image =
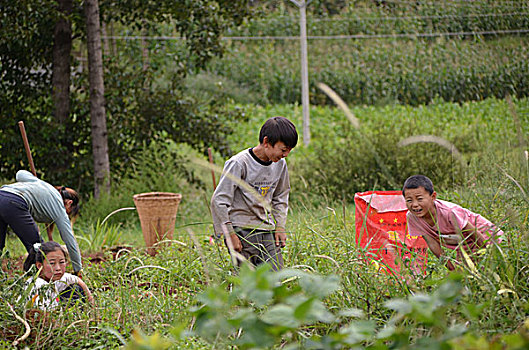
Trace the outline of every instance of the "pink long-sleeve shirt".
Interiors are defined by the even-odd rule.
[[[457,245],[449,244],[440,239],[440,235],[455,235],[460,234],[464,227],[469,223],[476,227],[478,232],[482,234],[486,240],[486,244],[492,243],[493,238],[500,242],[503,234],[501,230],[484,217],[458,205],[447,201],[436,199],[434,204],[436,209],[437,218],[434,226],[429,225],[424,219],[420,219],[410,212],[407,213],[407,223],[410,236],[422,236],[427,235],[440,242],[442,246],[451,249],[456,249]]]

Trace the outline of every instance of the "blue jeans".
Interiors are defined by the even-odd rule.
[[[7,226],[9,226],[20,239],[28,252],[35,242],[42,242],[37,225],[30,213],[28,205],[23,198],[12,193],[0,190],[0,252],[4,249],[6,240]]]

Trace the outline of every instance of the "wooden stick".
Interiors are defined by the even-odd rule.
[[[25,129],[23,121],[19,121],[18,124],[21,132],[24,145],[29,163],[32,174],[36,177],[36,172],[30,148]]]
[[[32,174],[36,177],[37,177],[36,172],[28,140],[23,120],[18,122],[18,123],[21,133],[25,149],[29,163]],[[52,223],[47,225],[46,224],[46,229],[49,241],[53,241],[52,232],[53,234],[54,224]]]
[[[209,164],[213,165],[213,161],[212,152],[211,148],[208,147]],[[216,187],[216,183],[214,170],[213,169],[211,171],[213,184],[213,188],[215,191]]]

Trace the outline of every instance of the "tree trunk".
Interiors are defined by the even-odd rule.
[[[105,22],[101,22],[101,30],[103,37],[103,54],[107,56],[111,55],[110,54],[110,51],[109,40],[106,28],[106,26]]]
[[[109,164],[106,116],[104,98],[104,87],[100,24],[98,0],[85,0],[85,14],[87,26],[87,38],[88,60],[90,95],[90,107],[92,146],[93,150],[95,183],[94,190],[94,197],[99,198],[101,191],[105,191],[110,194],[110,168]]]
[[[62,15],[55,24],[54,33],[52,80],[52,96],[54,107],[54,113],[56,121],[61,124],[65,123],[69,119],[70,107],[69,95],[70,89],[70,61],[72,42],[72,32],[71,23],[69,17],[71,15],[73,5],[72,0],[58,0],[58,5],[59,11]]]

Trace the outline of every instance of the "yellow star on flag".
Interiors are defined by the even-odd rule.
[[[396,217],[394,220],[394,223],[397,223],[398,221],[398,219]]]
[[[381,218],[379,221],[381,223],[385,222],[383,221],[385,220]]]

